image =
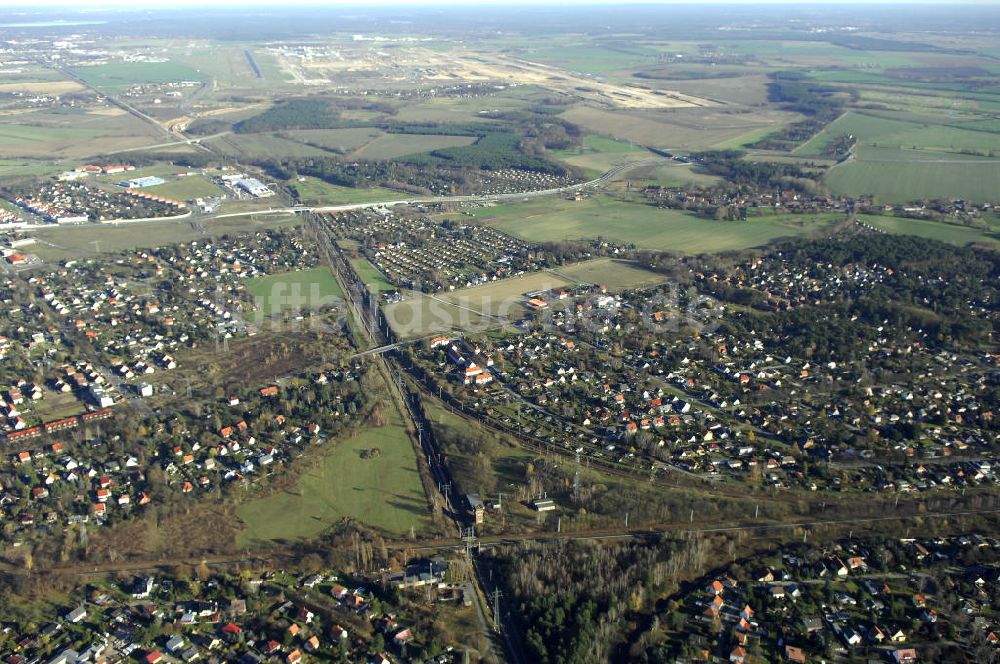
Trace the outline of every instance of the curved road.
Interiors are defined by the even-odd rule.
[[[418,204],[490,202],[519,201],[566,193],[599,188],[621,173],[639,167],[659,164],[671,160],[665,157],[656,157],[616,166],[599,177],[590,181],[556,188],[515,193],[479,195],[440,196],[326,206],[301,206],[274,208],[263,210],[218,214],[206,219],[218,219],[254,215],[282,214],[306,212],[324,213]]]
[[[327,206],[299,206],[272,208],[203,216],[192,214],[184,217],[184,221],[195,222],[203,222],[212,220],[260,215],[296,214],[305,212],[328,213],[390,207],[401,205],[449,203],[479,203],[529,200],[542,197],[586,190],[598,189],[621,173],[632,169],[672,161],[666,157],[655,157],[616,166],[599,177],[590,181],[556,188],[516,193],[482,195],[439,196],[388,200]],[[26,227],[21,230],[28,232],[42,230],[47,231],[63,228],[73,229],[107,227],[112,227],[118,225],[113,223],[100,224],[66,225],[46,224]],[[150,223],[163,223],[170,220],[153,219],[148,221],[122,222],[135,224]],[[210,137],[203,137],[181,142],[195,144]]]

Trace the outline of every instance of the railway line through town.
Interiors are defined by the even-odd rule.
[[[431,486],[424,486],[432,511],[439,505],[442,516],[450,520],[461,539],[465,525],[461,514],[452,503],[450,492],[446,489],[452,485],[449,469],[441,462],[442,457],[437,447],[432,428],[428,425],[417,395],[408,389],[389,360],[390,352],[370,355],[388,390],[391,398],[408,424],[420,470],[430,476]],[[394,343],[390,329],[378,309],[377,302],[343,256],[319,216],[310,215],[309,225],[331,270],[345,294],[352,319],[364,332],[365,340],[371,347],[380,348]],[[524,660],[518,655],[519,649],[509,635],[502,643],[486,619],[491,609],[484,604],[488,589],[471,555],[467,555],[466,561],[470,581],[473,585],[473,602],[487,648],[484,654],[489,661],[523,664]]]

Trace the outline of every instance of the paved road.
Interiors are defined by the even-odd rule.
[[[658,164],[670,160],[664,157],[657,157],[619,165],[597,178],[590,181],[561,187],[526,192],[499,194],[477,195],[438,196],[377,201],[372,202],[325,206],[301,206],[272,208],[261,210],[220,214],[206,218],[217,219],[254,215],[284,214],[309,212],[320,213],[329,213],[408,205],[420,205],[448,203],[477,203],[522,201],[549,196],[599,188],[623,172],[645,166]]]
[[[362,203],[322,206],[290,206],[208,215],[200,215],[195,212],[176,221],[187,223],[203,223],[208,221],[251,216],[292,215],[304,213],[331,213],[392,207],[403,205],[422,205],[452,203],[487,203],[525,201],[555,195],[598,189],[621,173],[644,166],[671,161],[665,157],[658,157],[620,165],[590,181],[562,187],[518,193],[482,195],[442,196],[385,200]],[[23,228],[24,232],[88,228],[111,227],[117,224],[102,224],[65,225],[45,224]],[[198,144],[202,141],[229,133],[224,132],[211,136],[159,144],[163,146],[181,144]],[[153,219],[148,222],[127,222],[132,224],[153,223],[169,223],[170,220]],[[145,146],[136,150],[147,149],[155,146]]]
[[[159,148],[175,146],[196,145],[200,145],[203,141],[207,141],[232,134],[234,132],[226,131],[215,134],[182,140],[177,140],[166,142],[129,148],[108,152],[103,152],[99,154],[102,156],[114,155],[140,151],[145,151]]]

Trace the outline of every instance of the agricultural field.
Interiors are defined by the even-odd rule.
[[[68,80],[26,80],[12,83],[8,78],[4,77],[0,87],[0,93],[16,93],[46,95],[62,95],[79,92],[85,89],[82,85],[74,81]]]
[[[4,159],[0,158],[0,177],[27,176],[32,176],[47,175],[73,167],[74,162],[69,161],[61,162],[51,162],[33,159],[23,158],[16,158]]]
[[[725,68],[712,65],[687,64],[675,64],[652,70],[648,69],[633,75],[644,84],[656,89],[670,89],[687,94],[732,104],[745,105],[760,108],[766,106],[768,102],[767,88],[769,81],[766,75],[768,71],[761,67],[741,67]]]
[[[653,156],[648,150],[628,142],[607,138],[593,134],[585,136],[582,147],[574,150],[566,150],[553,152],[551,156],[573,166],[584,169],[590,176],[596,177],[617,165]]]
[[[743,149],[752,144],[766,137],[774,131],[774,127],[763,127],[751,131],[745,134],[715,144],[711,146],[714,149],[718,150],[737,149],[735,150]]]
[[[478,98],[441,98],[409,104],[401,107],[395,119],[401,122],[423,123],[428,122],[455,123],[464,123],[472,121],[495,122],[487,115],[500,112],[521,110],[530,103],[522,97],[530,93],[529,89],[520,89],[501,94]]]
[[[938,198],[943,199],[960,198],[973,202],[995,201],[1000,187],[1000,161],[956,155],[948,157],[928,158],[916,153],[872,151],[872,157],[864,156],[830,169],[824,181],[832,193],[851,195],[873,194],[879,203],[903,203],[921,199]],[[914,154],[912,160],[904,159],[910,154]]]
[[[583,45],[563,45],[532,50],[524,54],[532,60],[560,67],[568,70],[586,74],[603,74],[640,67],[654,63],[658,54],[655,50],[642,46],[623,46],[607,47],[596,44],[587,44]]]
[[[394,159],[408,155],[422,153],[444,148],[466,146],[472,144],[477,139],[469,136],[429,135],[406,134],[384,134],[366,144],[350,155],[353,159],[378,160]]]
[[[830,169],[824,180],[832,193],[856,196],[871,194],[881,203],[901,203],[930,198],[960,198],[973,202],[984,202],[996,200],[1000,177],[1000,159],[990,158],[1000,154],[1000,132],[964,129],[937,123],[922,123],[866,113],[848,112],[835,121],[822,132],[795,150],[795,155],[804,156],[822,153],[826,145],[838,136],[848,134],[858,138],[852,159]]]
[[[104,109],[100,111],[86,112],[75,109],[64,113],[39,112],[14,114],[8,117],[12,122],[0,122],[0,159],[32,158],[42,161],[81,158],[101,152],[133,148],[162,140],[162,135],[142,121],[116,109]]]
[[[23,124],[0,124],[0,154],[19,155],[28,155],[35,154],[42,156],[65,150],[65,146],[75,143],[80,143],[94,140],[103,134],[98,130],[85,128],[38,126]]]
[[[247,289],[254,298],[259,311],[267,318],[298,310],[316,310],[343,300],[344,294],[329,268],[325,267],[309,269],[257,277],[246,282]]]
[[[194,68],[175,62],[132,62],[112,63],[76,68],[73,73],[91,85],[108,93],[118,93],[128,89],[132,85],[147,83],[160,84],[187,81],[204,81],[207,77]]]
[[[596,196],[585,201],[552,203],[547,206],[528,206],[519,214],[515,205],[475,211],[488,223],[493,223],[498,229],[531,242],[554,242],[601,238],[618,243],[631,244],[641,248],[690,254],[707,253],[761,246],[780,238],[804,235],[818,230],[837,217],[832,215],[799,216],[795,215],[763,217],[744,222],[728,222],[703,219],[680,211],[658,208],[644,204],[623,202],[606,196]]]
[[[796,118],[794,114],[766,109],[757,109],[750,113],[738,115],[728,115],[710,108],[680,109],[667,114],[642,113],[606,110],[582,105],[574,105],[559,116],[594,133],[613,137],[620,140],[667,149],[686,150],[703,149],[765,129],[772,130],[778,129],[782,123]]]
[[[347,153],[357,150],[373,140],[383,136],[383,131],[373,127],[361,127],[359,128],[291,130],[285,133],[297,141],[322,147],[322,148],[339,152]]]
[[[869,147],[883,149],[918,150],[936,152],[958,153],[971,151],[983,154],[1000,151],[1000,134],[986,131],[973,131],[935,123],[919,123],[853,112],[849,112],[839,118],[818,135],[795,150],[795,154],[820,154],[825,146],[837,136],[846,134],[855,136],[859,142],[859,150]]]
[[[334,157],[334,153],[328,150],[285,138],[275,134],[259,133],[261,134],[234,134],[213,139],[207,143],[218,149],[223,153],[245,158],[278,157],[298,158],[313,157]]]
[[[429,514],[418,471],[413,446],[398,414],[390,407],[387,425],[380,427],[367,425],[353,435],[326,442],[318,463],[302,476],[294,488],[244,503],[237,512],[245,527],[238,539],[243,546],[271,541],[290,541],[316,536],[346,517],[363,522],[393,536],[405,535],[412,528],[419,534],[429,525]],[[378,448],[381,453],[373,458],[362,459],[362,451]]]

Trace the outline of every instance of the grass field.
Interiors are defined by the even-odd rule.
[[[717,150],[736,149],[741,149],[764,138],[776,130],[771,127],[756,128],[747,133],[712,145],[712,148]]]
[[[942,124],[919,123],[880,116],[850,112],[840,117],[815,137],[794,151],[798,154],[820,154],[824,146],[839,135],[848,134],[856,137],[861,147],[891,148],[940,152],[958,152],[970,150],[987,153],[1000,149],[1000,133],[968,130]]]
[[[246,282],[247,289],[254,296],[258,310],[266,316],[276,316],[293,310],[315,310],[343,299],[344,295],[330,269],[325,266],[311,269],[281,273],[255,278]]]
[[[424,122],[463,123],[472,121],[495,122],[485,114],[492,112],[519,110],[528,105],[527,101],[517,97],[525,88],[511,90],[507,95],[500,94],[486,98],[442,98],[403,105],[394,118],[401,122]]]
[[[889,155],[879,152],[870,157],[863,156],[840,165],[828,172],[824,180],[832,193],[856,196],[871,194],[881,203],[900,203],[929,198],[961,198],[974,202],[995,201],[1000,187],[1000,161],[981,158],[954,157],[927,159],[916,153],[913,159],[905,160],[907,154],[900,151],[889,151]]]
[[[44,175],[53,173],[70,168],[74,162],[51,162],[28,159],[0,159],[0,177],[11,176]]]
[[[396,287],[387,281],[385,279],[381,272],[376,268],[365,258],[358,258],[350,260],[355,271],[371,292],[379,292],[396,290]]]
[[[227,154],[231,154],[258,157],[278,156],[283,157],[330,157],[334,154],[327,150],[280,137],[274,134],[235,134],[214,139],[207,142]]]
[[[981,242],[991,243],[1000,246],[1000,233],[992,231],[930,221],[883,216],[867,216],[858,219],[888,233],[912,235],[962,246],[972,243]]]
[[[382,427],[366,427],[355,437],[331,441],[321,461],[301,478],[294,489],[245,503],[237,511],[245,526],[239,537],[241,545],[280,540],[289,541],[315,536],[344,518],[354,519],[397,536],[407,533],[412,526],[419,535],[429,522],[427,508],[412,445],[397,413],[392,409],[388,424]],[[382,454],[372,459],[361,459],[361,451],[378,447]]]
[[[0,149],[21,148],[34,145],[40,146],[56,144],[68,141],[82,141],[94,139],[102,134],[99,130],[84,128],[37,126],[25,124],[0,124]]]
[[[31,235],[39,240],[30,251],[47,261],[66,260],[92,256],[96,253],[115,252],[139,248],[147,248],[238,232],[299,225],[302,220],[294,216],[272,216],[260,220],[244,217],[206,221],[202,227],[194,227],[189,221],[147,222],[117,225],[99,224],[32,231]]]
[[[286,132],[297,141],[318,145],[328,149],[345,152],[349,152],[358,149],[373,140],[383,135],[382,131],[373,127],[364,127],[360,128],[326,129],[293,130]]]
[[[205,77],[216,81],[218,85],[225,87],[236,86],[253,86],[259,83],[248,64],[241,47],[235,44],[198,43],[191,47],[174,49],[170,56],[178,63],[200,72]],[[254,58],[260,63],[257,51]]]
[[[559,276],[574,282],[589,284],[600,284],[613,291],[623,290],[653,286],[664,281],[664,276],[645,269],[632,262],[606,258],[601,258],[560,267],[552,271]]]
[[[223,193],[219,187],[204,176],[198,175],[192,175],[171,180],[164,184],[145,188],[146,192],[160,196],[185,201],[192,200],[196,198],[218,196]]]
[[[645,148],[626,142],[591,134],[584,137],[582,148],[552,152],[552,156],[570,165],[585,169],[591,175],[596,176],[609,170],[616,165],[638,160],[652,155]]]
[[[385,306],[384,313],[398,335],[409,338],[454,330],[479,330],[515,322],[526,313],[524,292],[570,286],[570,281],[551,272],[542,271],[519,277],[436,295],[410,293],[405,301]]]
[[[132,62],[112,63],[76,68],[73,73],[93,86],[112,93],[121,92],[136,84],[149,83],[158,84],[185,81],[203,81],[206,77],[195,69],[184,64],[169,62]]]
[[[302,181],[294,180],[292,184],[298,192],[300,202],[304,203],[328,205],[358,203],[406,198],[405,195],[395,191],[378,187],[361,189],[334,185],[314,177],[304,177]]]
[[[446,332],[459,329],[484,329],[490,325],[491,321],[477,312],[463,309],[444,299],[436,299],[430,296],[418,293],[411,293],[404,301],[387,305],[383,309],[383,313],[394,331],[400,338],[410,338],[419,337],[438,332]]]
[[[513,205],[475,211],[477,215],[492,221],[498,229],[533,242],[556,242],[570,240],[602,238],[643,248],[684,253],[707,253],[761,246],[779,238],[803,235],[815,231],[836,217],[830,215],[765,217],[744,222],[725,222],[702,219],[679,211],[657,208],[643,204],[622,202],[605,196],[597,196],[580,202],[549,202],[546,206],[530,205],[521,210]]]
[[[668,115],[605,110],[583,105],[574,105],[559,116],[592,132],[626,141],[668,149],[688,150],[705,149],[717,144],[742,137],[761,129],[777,129],[781,122],[789,120],[793,115],[764,108],[742,116],[727,115],[709,108],[680,109]]]
[[[444,148],[470,145],[475,141],[474,137],[466,136],[401,134],[386,134],[376,138],[353,153],[351,157],[356,159],[377,160],[392,159],[408,155],[426,152]]]
[[[80,158],[103,152],[132,148],[156,141],[157,136],[155,130],[141,120],[116,109],[105,112],[88,112],[78,109],[69,109],[64,112],[39,111],[13,114],[2,118],[5,122],[0,122],[0,158],[35,158],[45,161],[56,159]]]
[[[580,73],[598,74],[639,67],[654,62],[657,55],[656,51],[642,46],[611,48],[606,48],[599,45],[583,44],[585,45],[567,45],[544,48],[530,51],[528,55],[532,60],[542,62]]]
[[[664,187],[682,187],[690,184],[712,186],[719,183],[723,180],[717,176],[699,172],[692,165],[674,162],[666,162],[656,165],[631,169],[617,175],[611,182],[619,184],[616,189],[621,190],[624,183],[630,182],[634,190],[649,185],[658,185]]]
[[[455,290],[442,297],[462,307],[467,307],[486,314],[497,316],[503,319],[510,318],[510,313],[517,317],[524,309],[522,305],[525,301],[524,294],[532,291],[552,289],[569,285],[569,280],[556,273],[542,271],[473,287]]]

